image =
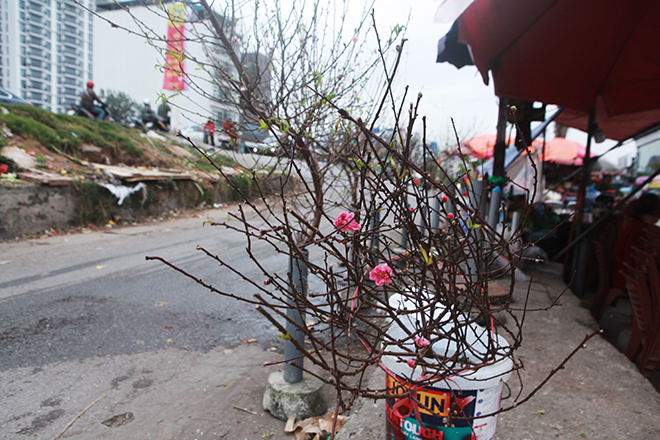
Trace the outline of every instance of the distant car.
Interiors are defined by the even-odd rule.
[[[241,140],[241,151],[244,153],[251,153],[263,155],[273,156],[277,156],[280,149],[277,140],[274,138],[269,138],[265,140],[260,142],[256,141],[251,141]]]
[[[5,104],[15,104],[28,105],[32,105],[31,103],[7,90],[0,87],[0,103]]]
[[[201,125],[189,125],[184,128],[180,130],[182,135],[190,138],[193,142],[198,143],[202,143],[204,139],[204,131]]]

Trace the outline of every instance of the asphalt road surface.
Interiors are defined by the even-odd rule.
[[[0,371],[21,367],[38,367],[55,362],[86,359],[91,357],[145,352],[170,347],[207,351],[215,347],[232,347],[247,340],[255,339],[265,349],[281,348],[281,342],[274,327],[256,312],[253,306],[217,295],[158,261],[146,261],[144,256],[160,256],[216,287],[244,296],[250,296],[257,290],[195,249],[198,245],[224,257],[230,256],[234,266],[253,279],[262,280],[264,275],[246,258],[244,237],[220,227],[203,226],[205,219],[224,220],[229,208],[203,212],[188,218],[94,232],[0,244]],[[286,273],[286,258],[256,242],[253,249],[268,269]]]

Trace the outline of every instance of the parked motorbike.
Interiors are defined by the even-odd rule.
[[[73,116],[78,116],[85,117],[91,120],[96,120],[95,116],[91,112],[77,104],[71,104],[71,109],[66,113]],[[106,106],[97,106],[105,111],[105,115],[103,119],[105,121],[111,122],[115,122],[112,116],[108,110]]]
[[[156,130],[164,132],[169,132],[169,123],[168,121],[157,116],[155,116],[144,122],[141,118],[133,118],[130,124],[130,127],[140,129],[145,131],[150,130]]]

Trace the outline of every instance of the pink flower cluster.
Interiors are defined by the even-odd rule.
[[[416,360],[414,359],[409,359],[408,358],[407,363],[410,368],[414,368],[416,365]]]
[[[414,341],[417,347],[423,347],[428,346],[430,345],[430,341],[423,337],[417,336],[414,339]]]
[[[374,281],[377,286],[381,286],[387,283],[391,283],[392,281],[390,277],[393,273],[391,268],[385,263],[375,267],[370,273],[369,276],[370,280]]]
[[[349,213],[345,211],[340,213],[333,223],[335,227],[343,231],[350,231],[357,232],[360,228],[360,224],[355,221],[354,218],[355,217],[354,213]]]

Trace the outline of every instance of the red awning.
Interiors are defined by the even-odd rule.
[[[466,45],[486,84],[491,71],[497,96],[558,105],[566,110],[556,121],[585,130],[589,114],[593,111],[599,127],[611,139],[624,140],[660,122],[660,52],[656,47],[660,39],[660,1],[647,0],[475,0],[457,20],[458,43]],[[454,62],[449,54],[438,53],[438,61]],[[442,51],[450,51],[451,47],[442,44]],[[446,37],[440,42],[451,43]]]

